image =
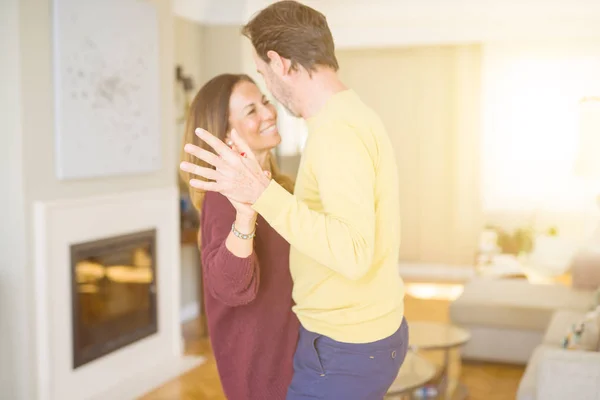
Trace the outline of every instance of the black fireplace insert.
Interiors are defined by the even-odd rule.
[[[71,245],[73,364],[74,369],[119,349],[156,333],[158,329],[157,316],[157,288],[156,229]]]

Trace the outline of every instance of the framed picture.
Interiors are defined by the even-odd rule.
[[[54,36],[54,54],[56,166],[58,179],[77,179],[153,172],[161,168],[161,143],[159,53],[159,35],[156,11],[153,5],[145,1],[131,0],[53,0]]]

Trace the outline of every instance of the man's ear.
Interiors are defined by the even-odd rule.
[[[276,52],[270,49],[267,53],[267,57],[270,59],[269,66],[276,74],[282,77],[289,74],[291,71],[291,60],[282,57]]]

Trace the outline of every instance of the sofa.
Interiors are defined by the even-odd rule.
[[[591,287],[579,289],[559,284],[547,285],[530,284],[526,279],[474,279],[466,284],[462,295],[450,305],[450,317],[452,322],[469,330],[473,336],[462,350],[462,359],[527,364],[526,369],[519,386],[516,400],[552,400],[557,399],[600,400],[600,336],[592,340],[595,344],[593,349],[581,350],[563,348],[567,333],[587,315],[597,305],[596,291]]]
[[[583,318],[585,313],[571,310],[558,310],[554,314],[541,344],[536,347],[528,363],[518,389],[517,400],[556,400],[554,399],[600,400],[600,348],[598,344],[600,338],[596,337],[596,348],[585,350],[567,350],[562,347],[562,343],[571,326],[579,323]]]

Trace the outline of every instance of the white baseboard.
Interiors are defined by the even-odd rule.
[[[180,313],[180,319],[182,323],[188,322],[198,317],[199,315],[199,306],[198,302],[191,302],[193,303],[189,303],[181,308]]]

